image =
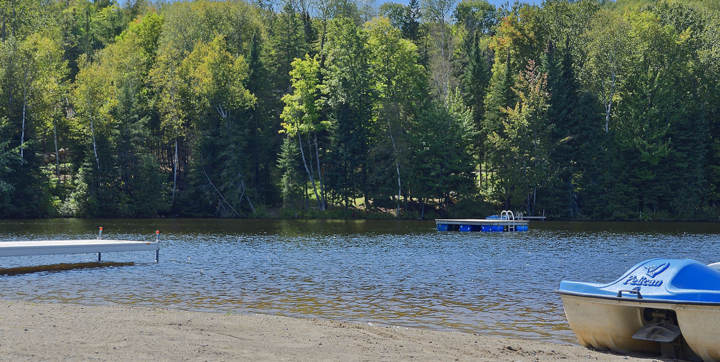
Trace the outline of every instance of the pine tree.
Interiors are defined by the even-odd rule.
[[[402,33],[404,38],[415,42],[419,39],[420,15],[420,5],[419,0],[410,0],[405,10],[404,19],[402,20],[401,27]]]

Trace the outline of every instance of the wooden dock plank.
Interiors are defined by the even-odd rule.
[[[120,240],[107,240],[89,239],[87,240],[50,240],[28,241],[8,241],[0,242],[0,257],[46,255],[100,253],[113,252],[138,251],[155,251],[159,250],[159,244],[155,242]]]

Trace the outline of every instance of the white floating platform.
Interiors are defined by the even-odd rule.
[[[156,251],[156,262],[159,255],[159,244],[155,242],[120,240],[88,239],[90,240],[55,240],[33,241],[16,241],[0,242],[0,257],[45,255],[74,254],[99,253],[98,261],[100,261],[100,253],[111,252],[144,251]]]

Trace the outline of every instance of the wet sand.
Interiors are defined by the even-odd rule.
[[[578,345],[564,345],[465,333],[436,331],[399,327],[253,314],[229,314],[194,312],[126,306],[87,306],[68,304],[39,304],[27,302],[0,301],[0,360],[173,360],[225,360],[316,361],[320,360],[347,361],[403,360],[407,361],[552,360],[641,360],[640,358],[621,356],[589,350]]]

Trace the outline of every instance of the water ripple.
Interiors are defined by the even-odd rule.
[[[164,230],[160,264],[152,263],[153,256],[146,253],[119,253],[103,255],[106,261],[136,261],[136,266],[35,273],[0,278],[0,298],[46,302],[67,302],[87,304],[124,304],[219,312],[252,312],[304,317],[316,317],[416,327],[494,334],[560,342],[573,342],[574,338],[567,325],[559,297],[554,293],[561,279],[611,281],[638,261],[652,257],[688,257],[712,263],[710,250],[718,250],[717,227],[700,224],[657,224],[661,232],[656,232],[646,224],[634,228],[624,224],[537,223],[528,233],[439,233],[427,222],[364,221],[360,222],[196,220],[113,220],[102,221],[113,238],[150,240],[153,231],[160,224]],[[38,221],[0,221],[0,240],[55,239],[93,237],[88,231],[101,222],[89,220],[42,220]],[[92,255],[5,258],[1,260],[4,267],[94,260]]]

